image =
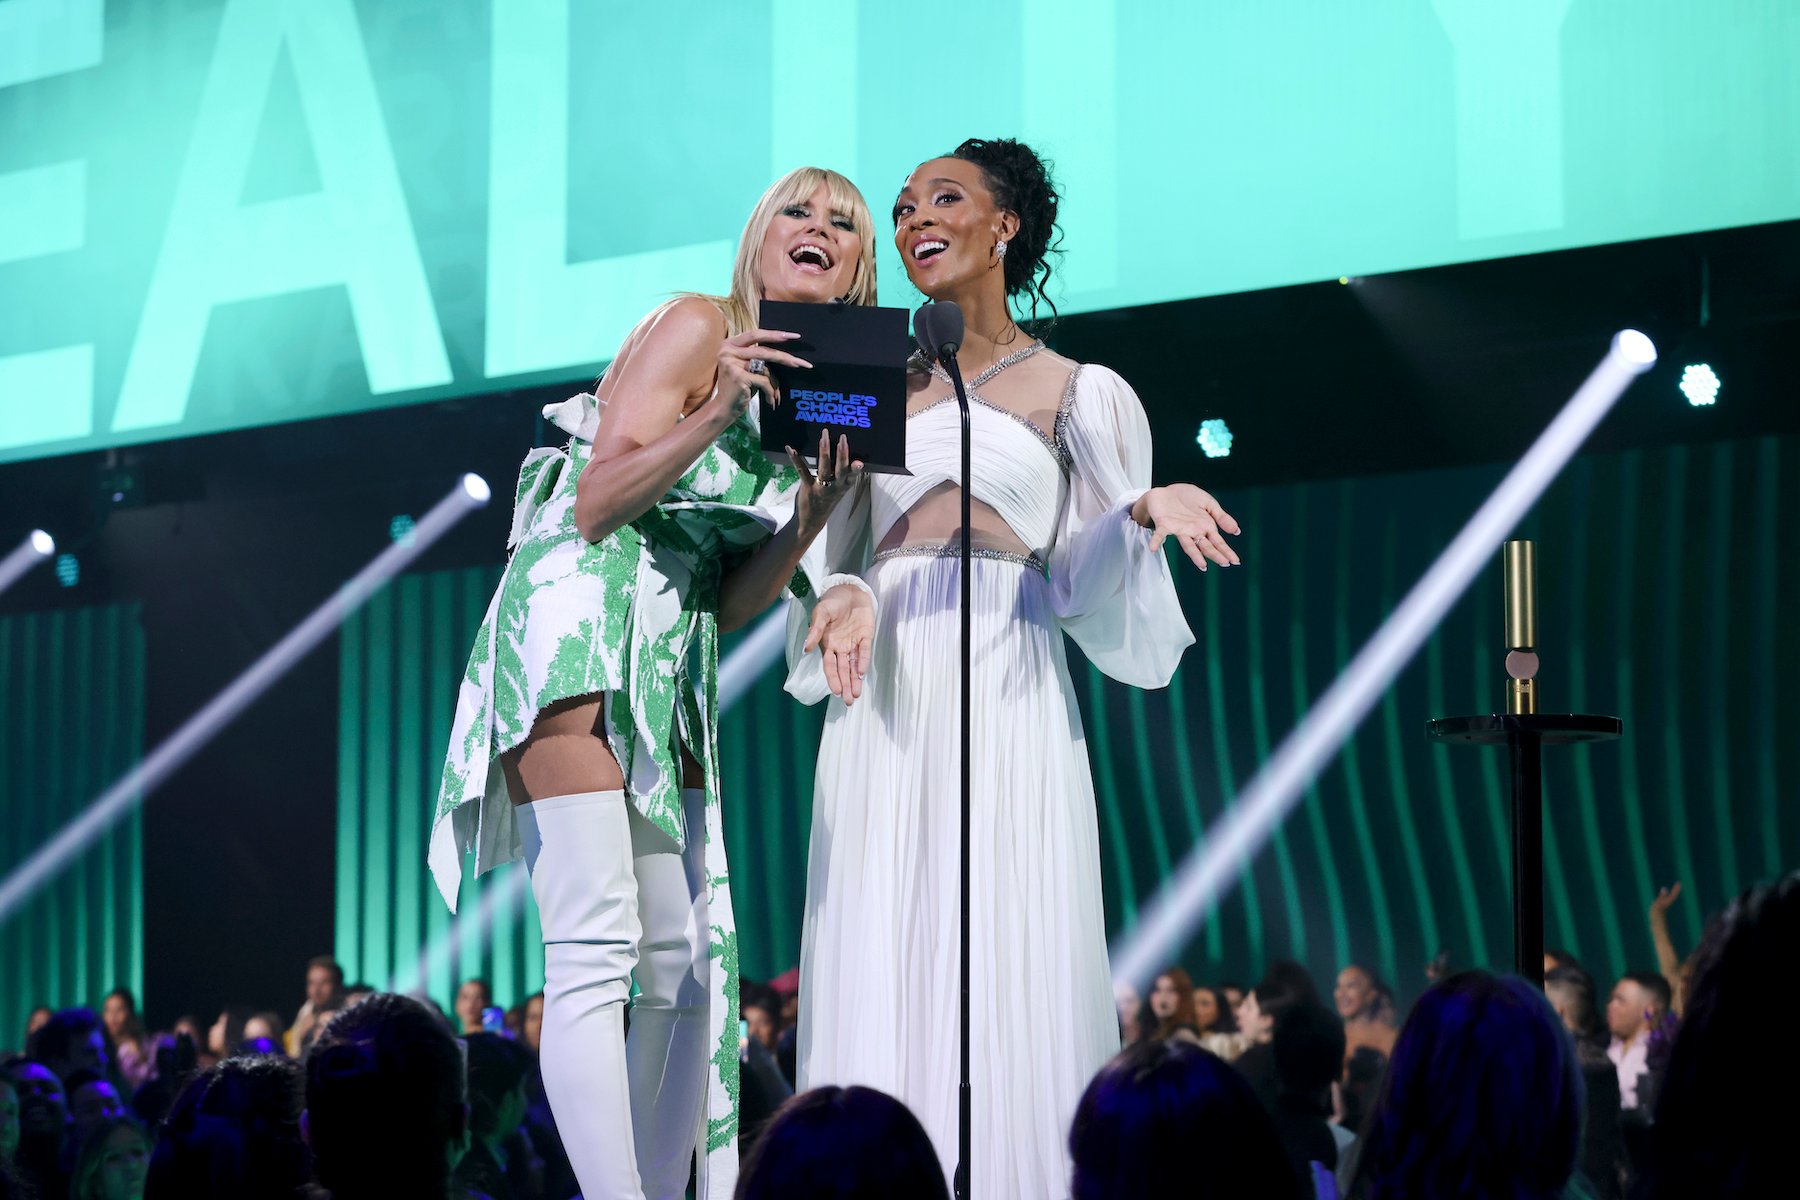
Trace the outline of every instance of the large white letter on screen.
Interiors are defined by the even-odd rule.
[[[88,437],[93,427],[93,345],[86,343],[0,355],[0,449]],[[0,87],[22,84],[95,66],[102,60],[104,0],[5,0],[0,3]],[[0,263],[78,250],[85,243],[86,161],[78,159],[0,174]]]
[[[336,285],[346,286],[371,392],[384,393],[449,383],[452,377],[351,0],[229,0],[170,220],[126,373],[113,426],[120,431],[162,426],[182,421],[211,309],[218,304]],[[289,53],[323,189],[315,194],[238,206],[266,99],[284,43]]]
[[[1560,31],[1571,0],[1433,0],[1434,7],[1455,48],[1458,212],[1459,235],[1466,240],[1561,228],[1564,223],[1563,125],[1561,90]]]
[[[492,8],[491,120],[486,373],[491,378],[607,360],[634,322],[684,281],[721,278],[735,247],[731,241],[713,241],[574,264],[567,263],[567,159],[570,83],[569,0],[496,0]],[[628,47],[613,47],[614,55],[638,52]],[[672,85],[671,102],[680,94]]]

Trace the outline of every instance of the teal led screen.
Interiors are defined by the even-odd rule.
[[[1006,0],[945,7],[946,20],[887,5],[761,0],[648,4],[586,0],[0,0],[0,462],[582,377],[607,360],[634,319],[673,289],[723,289],[735,240],[754,198],[781,171],[809,162],[841,169],[864,187],[880,225],[905,172],[968,135],[1023,137],[1055,159],[1065,191],[1064,311],[1086,310],[1800,217],[1800,5],[1774,0],[1290,0],[1274,3]],[[883,233],[882,300],[915,301]]]

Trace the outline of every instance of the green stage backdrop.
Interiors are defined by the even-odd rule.
[[[1579,953],[1602,977],[1655,963],[1644,911],[1659,884],[1685,884],[1671,921],[1679,948],[1695,945],[1704,915],[1749,883],[1800,865],[1800,753],[1783,733],[1800,720],[1800,697],[1790,683],[1800,659],[1800,531],[1781,515],[1800,512],[1800,439],[1790,437],[1579,458],[1531,517],[1524,532],[1539,541],[1544,709],[1616,713],[1626,721],[1622,744],[1546,752],[1547,940]],[[1499,478],[1498,468],[1471,468],[1253,490],[1227,500],[1244,525],[1242,570],[1177,573],[1196,641],[1170,689],[1144,693],[1106,681],[1071,652],[1096,781],[1108,925],[1116,934],[1221,813],[1247,778]],[[1183,954],[1197,978],[1250,980],[1272,956],[1297,956],[1323,979],[1349,958],[1364,960],[1413,994],[1432,955],[1504,968],[1511,960],[1504,761],[1494,752],[1428,745],[1422,727],[1429,716],[1493,711],[1503,704],[1498,554],[1494,568],[1462,602]],[[376,982],[429,963],[431,992],[445,1002],[458,975],[492,974],[503,1004],[542,985],[536,928],[518,881],[464,898],[472,913],[490,896],[491,932],[448,920],[424,873],[425,831],[463,657],[497,572],[487,569],[406,579],[345,627],[338,951],[355,973]],[[794,705],[771,670],[722,721],[728,836],[746,974],[765,978],[797,962],[812,779],[822,711]]]
[[[806,162],[838,167],[863,185],[879,226],[906,171],[968,135],[1025,137],[1055,158],[1066,193],[1064,306],[1077,311],[1800,217],[1800,5],[1780,0],[1312,0],[1262,3],[1126,0],[985,0],[959,6],[948,23],[887,5],[765,0],[6,0],[0,3],[0,461],[359,410],[592,372],[646,308],[673,289],[723,288],[742,219],[771,177]],[[884,235],[883,302],[914,301]]]
[[[0,876],[9,872],[137,761],[142,753],[144,645],[136,604],[34,613],[0,619]],[[22,1047],[27,1015],[34,1006],[98,1005],[114,987],[128,987],[143,1001],[142,826],[137,809],[0,928],[0,1049]]]

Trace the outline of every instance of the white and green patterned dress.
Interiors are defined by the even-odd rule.
[[[464,856],[473,850],[477,875],[523,857],[520,835],[500,767],[500,755],[524,742],[539,711],[559,701],[607,693],[606,731],[635,809],[686,850],[677,737],[705,769],[705,847],[714,1041],[704,1149],[715,1180],[735,1177],[738,1083],[738,950],[719,811],[716,706],[719,589],[724,572],[763,541],[791,511],[798,476],[762,454],[754,409],[719,436],[652,510],[596,543],[585,541],[574,524],[577,479],[590,457],[600,415],[596,398],[586,393],[545,409],[545,415],[572,436],[565,447],[533,450],[521,468],[505,570],[475,641],[463,682],[433,823],[428,862],[441,893],[454,910]],[[790,587],[799,595],[809,591],[801,575]]]

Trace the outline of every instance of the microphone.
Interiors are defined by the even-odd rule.
[[[950,301],[925,303],[916,311],[914,327],[916,339],[927,358],[952,368],[963,337],[964,321],[959,306]]]

